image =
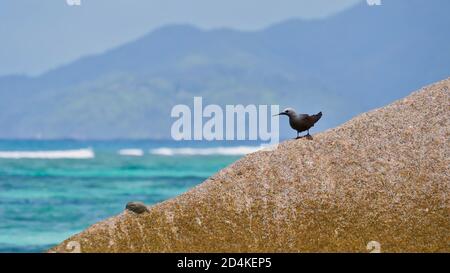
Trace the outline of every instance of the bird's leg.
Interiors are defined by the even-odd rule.
[[[312,137],[309,132],[309,128],[307,131],[307,134],[303,137],[307,137],[305,138],[312,140]]]
[[[297,135],[296,139],[302,138],[299,136],[299,132],[297,130]]]

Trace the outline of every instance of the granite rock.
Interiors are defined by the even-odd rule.
[[[96,224],[62,242],[49,251],[68,252],[67,245],[76,241],[80,246],[81,252],[367,252],[372,245],[379,246],[382,252],[450,252],[450,144],[450,78],[413,93],[409,96],[384,107],[359,115],[339,127],[314,135],[314,140],[300,139],[283,142],[274,150],[257,152],[244,157],[184,194],[177,197],[150,207],[148,213],[136,214],[127,211]]]

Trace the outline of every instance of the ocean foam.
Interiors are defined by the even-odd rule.
[[[164,147],[151,150],[150,153],[156,155],[170,156],[183,155],[199,155],[203,156],[212,155],[222,155],[233,156],[244,155],[252,153],[257,151],[263,149],[263,147],[251,146],[238,146],[236,147],[226,147],[204,148],[168,148]]]
[[[120,149],[118,153],[123,156],[134,156],[139,157],[144,155],[144,151],[140,149]]]
[[[0,158],[11,159],[87,159],[94,158],[95,156],[94,152],[88,148],[89,149],[69,150],[42,151],[0,151]]]

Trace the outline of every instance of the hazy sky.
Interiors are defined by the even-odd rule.
[[[0,75],[19,73],[35,75],[62,64],[67,63],[84,55],[97,53],[137,38],[152,30],[165,24],[188,23],[204,28],[228,27],[244,30],[260,29],[277,22],[292,18],[313,19],[327,17],[363,0],[81,0],[81,6],[68,6],[65,0],[0,0]]]

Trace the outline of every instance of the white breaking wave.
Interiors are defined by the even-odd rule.
[[[117,152],[121,155],[126,156],[134,156],[139,157],[144,155],[144,151],[140,149],[122,149]]]
[[[26,159],[24,158],[33,159],[85,159],[94,158],[95,155],[91,148],[87,148],[89,149],[69,150],[42,151],[0,151],[0,158],[15,159]]]
[[[156,155],[172,156],[181,155],[200,155],[204,156],[209,155],[226,155],[230,156],[237,155],[244,155],[249,154],[255,152],[264,148],[265,147],[249,146],[238,146],[236,147],[226,147],[204,148],[159,148],[151,150],[150,153]]]

